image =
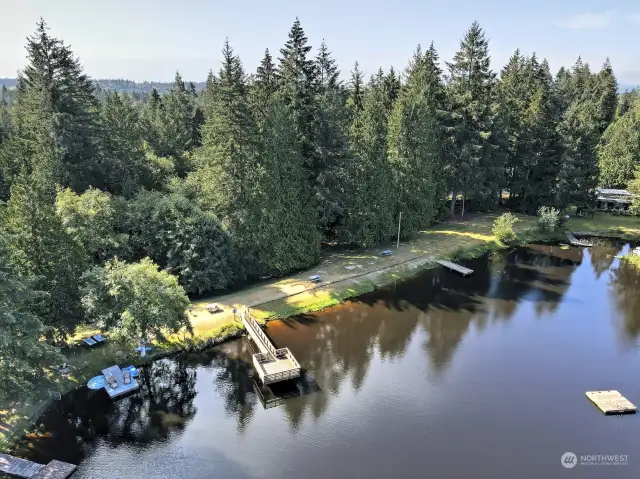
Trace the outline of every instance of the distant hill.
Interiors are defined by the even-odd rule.
[[[147,81],[143,82],[135,82],[130,80],[120,79],[99,79],[94,80],[94,84],[99,85],[100,89],[112,90],[131,93],[135,92],[142,93],[150,93],[154,87],[157,89],[159,93],[165,93],[171,86],[173,82],[151,82]],[[0,86],[4,85],[8,88],[15,88],[17,80],[14,78],[0,78]],[[205,82],[194,82],[197,91],[203,90],[205,86]]]
[[[640,87],[640,85],[636,84],[619,84],[618,87],[619,92],[623,92],[630,91],[632,90]]]

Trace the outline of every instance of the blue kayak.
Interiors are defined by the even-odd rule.
[[[102,389],[105,385],[105,377],[101,375],[93,378],[89,380],[87,384],[88,388],[94,390]]]

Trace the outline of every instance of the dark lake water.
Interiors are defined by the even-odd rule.
[[[309,374],[297,387],[281,388],[273,393],[279,398],[292,391],[301,393],[272,408],[272,396],[259,393],[251,378],[251,348],[245,338],[204,353],[158,361],[144,371],[144,386],[138,394],[112,403],[102,391],[79,390],[64,397],[42,417],[39,434],[27,439],[19,454],[44,463],[53,458],[81,465],[74,478],[244,478],[553,478],[557,477],[640,478],[640,415],[605,416],[586,399],[585,391],[616,389],[640,406],[640,275],[614,257],[630,246],[607,244],[584,250],[535,245],[465,263],[476,271],[467,279],[441,269],[427,271],[415,280],[396,285],[323,312],[271,323],[267,330],[277,347],[288,346]],[[627,455],[627,466],[582,465],[566,470],[560,463],[564,453]]]

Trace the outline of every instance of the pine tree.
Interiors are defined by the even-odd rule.
[[[597,104],[598,112],[598,119],[600,123],[600,130],[602,134],[614,119],[618,103],[618,83],[608,58],[603,65],[602,69],[596,76],[594,80],[594,90],[595,100]]]
[[[443,149],[441,124],[438,115],[438,98],[442,88],[438,66],[434,63],[432,55],[425,55],[418,46],[407,71],[407,83],[396,102],[389,124],[389,159],[395,177],[396,203],[397,212],[403,212],[403,231],[405,235],[410,234],[428,226],[438,214]]]
[[[250,238],[253,228],[248,219],[253,205],[254,185],[254,177],[258,160],[258,145],[257,126],[249,104],[246,78],[240,59],[234,53],[227,40],[224,45],[222,66],[212,85],[213,90],[207,93],[205,98],[211,103],[203,104],[203,110],[210,112],[202,128],[202,146],[197,154],[197,168],[187,176],[187,186],[195,192],[197,200],[203,209],[215,213],[231,231],[241,248],[250,248]],[[247,264],[252,261],[247,250]]]
[[[113,93],[108,95],[103,107],[102,120],[105,130],[109,133],[105,136],[103,144],[106,174],[105,186],[108,190],[117,195],[131,196],[138,187],[147,185],[145,174],[146,160],[143,145],[143,137],[138,110],[127,95]]]
[[[342,214],[342,208],[340,200],[342,186],[338,174],[339,168],[347,155],[348,147],[347,131],[349,122],[349,113],[345,103],[344,91],[338,79],[339,73],[336,64],[324,41],[317,58],[317,70],[319,74],[319,86],[317,100],[317,129],[315,134],[317,163],[315,187],[315,198],[317,205],[320,226],[323,228],[325,237],[331,238]]]
[[[32,384],[37,380],[41,380],[47,367],[63,360],[57,350],[41,340],[48,332],[44,326],[42,319],[33,313],[33,305],[46,299],[46,293],[34,290],[34,280],[21,276],[12,263],[7,237],[4,232],[0,231],[0,296],[2,300],[0,308],[0,375],[3,379],[0,383],[0,399],[25,399],[32,391]]]
[[[598,147],[598,157],[600,169],[600,185],[607,188],[625,188],[629,182],[633,180],[635,171],[640,161],[640,102],[634,102],[624,114],[611,123],[602,136],[600,145]]]
[[[55,189],[48,168],[37,172],[43,176],[19,177],[11,187],[11,197],[3,213],[4,228],[8,235],[11,260],[21,275],[29,277],[37,277],[36,288],[47,293],[47,297],[34,306],[47,325],[54,328],[57,335],[64,337],[72,330],[81,317],[79,284],[81,276],[88,262],[85,251],[66,231],[55,211]]]
[[[318,75],[315,61],[308,57],[312,47],[307,44],[307,38],[297,17],[289,33],[289,37],[284,47],[280,50],[281,56],[279,60],[278,73],[279,82],[278,95],[281,100],[294,113],[294,120],[297,127],[298,137],[309,173],[310,182],[315,188],[315,181],[319,172],[322,168],[316,155],[317,107]]]
[[[266,116],[267,111],[274,101],[278,86],[278,79],[276,69],[268,49],[265,49],[265,55],[257,69],[255,77],[250,90],[250,96],[251,102],[254,112],[259,120],[263,120]]]
[[[303,157],[296,136],[295,127],[289,110],[283,105],[275,103],[268,108],[261,134],[260,162],[253,184],[255,191],[255,206],[251,208],[252,216],[251,244],[255,247],[262,274],[280,275],[293,270],[299,270],[310,266],[318,262],[320,251],[320,236],[316,224],[316,214],[306,183]]]
[[[336,60],[332,57],[323,38],[316,60],[319,82],[320,91],[323,92],[327,90],[337,89],[340,85],[339,76],[340,72],[338,69]]]
[[[78,191],[82,191],[91,185],[102,186],[102,168],[99,142],[98,115],[99,107],[91,81],[83,72],[80,64],[71,51],[63,42],[48,35],[45,22],[40,19],[35,34],[28,38],[27,45],[28,66],[19,74],[16,100],[13,106],[12,146],[4,148],[0,163],[5,180],[10,184],[22,172],[28,174],[42,165],[36,164],[43,143],[47,143],[52,137],[57,147],[58,158],[51,164],[54,181]]]
[[[401,85],[400,78],[396,76],[394,68],[390,67],[389,73],[385,76],[383,85],[384,89],[385,97],[385,107],[389,115],[393,109],[393,107],[401,89]]]
[[[573,102],[559,127],[559,132],[562,138],[563,150],[559,179],[560,203],[564,208],[571,205],[577,206],[579,210],[584,208],[591,209],[595,202],[595,189],[597,185],[599,174],[599,166],[597,161],[596,150],[599,139],[599,133],[600,125],[597,106],[593,100],[589,99],[579,100]]]
[[[11,129],[11,118],[8,107],[8,101],[7,99],[8,95],[6,86],[2,85],[0,92],[0,147],[5,139],[9,137]]]
[[[352,116],[355,117],[362,111],[363,105],[363,91],[364,87],[363,82],[363,75],[359,67],[358,61],[356,62],[352,71],[348,90],[349,94],[347,103]]]
[[[392,172],[387,156],[388,112],[388,94],[385,83],[386,78],[380,74],[376,77],[372,77],[365,92],[363,100],[363,108],[353,123],[350,131],[351,155],[343,167],[343,181],[344,197],[342,201],[344,210],[343,218],[337,229],[337,238],[343,242],[368,247],[387,240],[393,235],[395,228],[394,214],[395,210],[395,196]]]
[[[447,130],[451,139],[449,160],[452,167],[451,188],[453,192],[452,205],[458,193],[471,196],[480,207],[490,206],[497,201],[499,185],[494,182],[500,169],[492,163],[494,146],[492,142],[493,118],[492,110],[494,81],[495,75],[491,70],[488,43],[484,33],[477,22],[474,22],[459,45],[460,49],[455,55],[452,62],[447,64],[450,72],[449,88],[451,109]]]

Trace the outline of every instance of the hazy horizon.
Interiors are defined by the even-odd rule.
[[[440,54],[441,62],[451,60],[466,30],[474,20],[478,21],[489,37],[493,70],[499,71],[517,47],[526,55],[534,52],[540,57],[547,58],[554,73],[562,66],[570,67],[580,55],[596,71],[609,56],[619,82],[624,85],[640,85],[640,50],[635,40],[640,29],[640,7],[628,0],[619,0],[606,3],[590,0],[574,5],[542,0],[534,5],[516,4],[503,0],[489,0],[481,4],[466,0],[455,0],[447,4],[401,0],[390,6],[379,0],[343,2],[332,0],[316,5],[305,5],[286,0],[275,6],[251,0],[245,4],[217,5],[201,0],[194,0],[178,3],[144,0],[130,4],[121,0],[114,0],[105,8],[76,0],[67,0],[64,8],[44,0],[27,0],[14,5],[7,17],[10,21],[0,32],[0,77],[14,78],[18,70],[24,67],[26,37],[33,33],[40,16],[46,21],[53,36],[63,39],[80,59],[87,74],[96,79],[126,79],[138,82],[167,82],[172,80],[177,69],[188,81],[204,81],[210,69],[217,72],[221,58],[220,51],[226,37],[242,60],[247,73],[254,72],[267,47],[276,59],[295,18],[299,18],[315,54],[323,38],[340,65],[343,78],[347,78],[356,60],[367,77],[380,68],[404,69],[417,45],[427,46],[433,41]]]

